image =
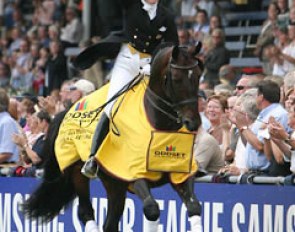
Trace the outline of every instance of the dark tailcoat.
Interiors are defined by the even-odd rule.
[[[103,59],[107,58],[112,59],[116,57],[120,49],[122,43],[128,43],[140,52],[152,54],[157,46],[162,42],[171,42],[177,44],[178,40],[177,30],[174,17],[168,10],[160,4],[158,5],[156,17],[151,21],[148,14],[143,8],[143,5],[140,0],[124,0],[123,3],[125,9],[124,20],[124,30],[120,32],[114,32],[98,43],[88,48],[77,57],[75,63],[76,67],[83,69],[89,68],[93,63],[99,59]]]

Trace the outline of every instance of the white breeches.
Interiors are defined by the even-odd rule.
[[[129,49],[127,44],[123,44],[114,65],[111,76],[109,89],[107,99],[108,100],[111,98],[119,91],[139,73],[150,74],[150,66],[151,58],[142,58],[141,60],[138,53],[132,54]],[[115,100],[107,105],[104,110],[108,117],[109,117],[112,108],[115,102]]]

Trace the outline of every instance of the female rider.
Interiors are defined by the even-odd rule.
[[[178,35],[174,17],[170,13],[168,9],[164,8],[158,0],[124,0],[122,1],[125,12],[124,19],[124,29],[123,34],[120,39],[116,38],[116,42],[122,43],[120,51],[115,62],[110,81],[110,85],[107,98],[109,100],[138,74],[143,72],[149,74],[151,55],[159,44],[162,42],[171,42],[178,45]],[[89,178],[95,178],[98,170],[98,165],[94,157],[94,156],[108,133],[109,129],[109,119],[111,110],[115,102],[115,99],[106,106],[97,125],[92,142],[90,157],[83,167],[81,172]]]

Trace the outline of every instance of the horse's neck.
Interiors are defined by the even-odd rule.
[[[166,105],[160,102],[155,99],[151,99],[152,97],[150,94],[149,96],[147,92],[145,94],[144,101],[144,105],[145,111],[149,120],[149,121],[153,128],[160,130],[172,131],[179,130],[182,126],[181,124],[176,121],[177,116],[174,110]],[[167,115],[169,113],[170,117]],[[153,103],[150,102],[152,101]]]

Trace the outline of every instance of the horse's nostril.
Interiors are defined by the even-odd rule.
[[[188,120],[184,120],[183,123],[187,128],[190,124],[190,121]]]
[[[196,131],[198,129],[199,125],[198,121],[196,120],[184,119],[183,122],[184,126],[190,131]]]

